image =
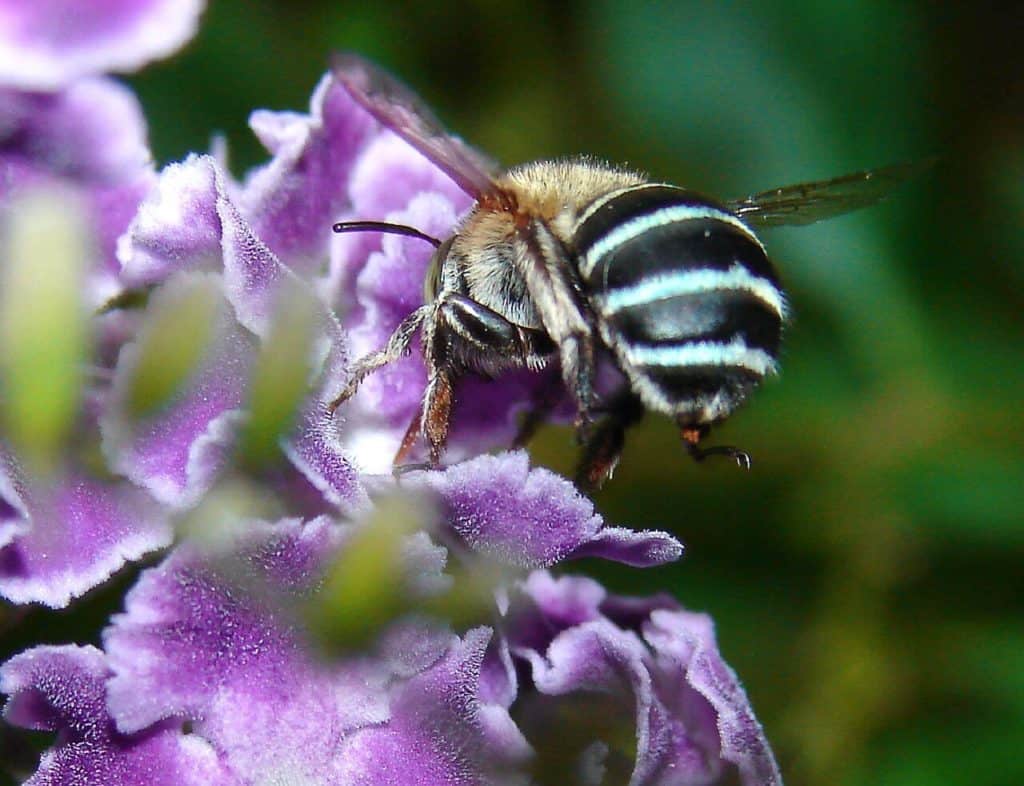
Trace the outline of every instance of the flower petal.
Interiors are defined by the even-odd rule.
[[[44,3],[26,3],[19,0],[4,0],[0,5],[0,83],[28,90],[55,90],[84,76],[110,71],[134,71],[149,61],[172,54],[194,35],[204,3],[200,0],[109,0],[84,4],[75,0],[50,0]]]
[[[378,126],[329,75],[325,75],[314,90],[308,115],[286,112],[257,111],[249,118],[252,129],[274,156],[268,163],[250,173],[239,195],[240,208],[264,242],[293,269],[301,273],[308,272],[326,262],[331,235],[331,225],[350,204],[346,186],[356,157]]]
[[[185,786],[240,786],[239,782],[221,762],[215,750],[200,738],[170,727],[157,728],[136,736],[124,736],[115,731],[105,706],[105,681],[109,673],[103,653],[93,647],[63,646],[40,646],[17,655],[0,668],[0,690],[10,695],[5,710],[5,719],[16,725],[31,729],[51,730],[59,733],[55,746],[43,755],[36,773],[26,784],[59,784],[102,783],[114,786],[146,786],[173,783]]]
[[[3,469],[0,490],[3,508],[10,513],[0,527],[0,536],[5,529],[9,535],[7,544],[0,549],[0,595],[15,603],[36,602],[59,609],[101,583],[125,564],[149,552],[169,545],[173,533],[166,516],[146,495],[125,483],[103,482],[72,473],[49,479],[45,485],[32,484],[32,490],[9,461]]]
[[[234,308],[238,322],[254,334],[265,337],[283,282],[294,280],[288,270],[255,233],[231,199],[226,176],[212,157],[191,155],[184,162],[169,165],[161,172],[157,186],[142,204],[129,229],[119,242],[118,251],[124,279],[129,286],[139,287],[162,283],[178,271],[207,270],[223,273],[225,296]]]
[[[142,203],[126,232],[118,242],[117,254],[122,266],[123,279],[129,287],[143,287],[163,282],[175,272],[198,269],[219,270],[221,265],[221,226],[216,203],[221,189],[219,171],[213,159],[208,156],[189,155],[183,162],[170,164],[161,171],[155,187]]]
[[[362,729],[349,737],[342,747],[342,782],[358,786],[446,786],[491,783],[489,776],[501,772],[505,774],[529,756],[530,748],[503,707],[481,703],[477,690],[483,659],[491,633],[489,629],[479,628],[468,632],[463,640],[454,642],[443,660],[401,687],[392,698],[392,717],[387,725]]]
[[[773,755],[740,684],[717,650],[709,617],[667,607],[665,599],[633,603],[612,602],[592,580],[534,574],[521,586],[526,597],[522,608],[513,609],[505,629],[514,655],[531,665],[533,687],[543,695],[600,694],[631,697],[635,712],[637,741],[631,784],[717,783],[734,767],[745,786],[781,786],[781,780]],[[638,631],[635,626],[637,613],[646,602],[652,608]],[[625,611],[624,621],[604,615],[603,611]]]
[[[420,194],[436,194],[449,203],[457,214],[466,210],[472,201],[448,176],[407,143],[388,130],[376,136],[363,150],[352,168],[348,189],[353,210],[361,217],[383,217],[404,209]],[[450,225],[446,229],[450,233],[454,226]],[[425,232],[428,228],[418,227]]]
[[[138,101],[128,89],[108,79],[85,79],[57,94],[49,95],[0,90],[0,201],[9,202],[25,191],[59,183],[80,192],[98,245],[84,298],[87,308],[97,308],[120,291],[119,268],[113,251],[118,237],[127,227],[139,203],[155,179],[146,139],[147,129]]]
[[[129,733],[172,717],[192,719],[193,733],[212,742],[236,773],[247,779],[361,783],[373,772],[393,771],[396,782],[415,783],[419,767],[443,767],[458,775],[526,754],[527,748],[504,708],[477,700],[480,667],[490,632],[481,628],[462,640],[423,622],[400,623],[386,630],[374,653],[325,662],[311,650],[290,610],[317,584],[321,571],[344,539],[344,532],[324,517],[305,524],[294,520],[250,524],[229,560],[183,544],[159,567],[146,572],[129,595],[125,613],[116,617],[103,637],[114,674],[108,686],[108,702],[119,729]],[[436,560],[412,542],[411,565],[432,573]]]
[[[118,251],[123,277],[129,286],[142,287],[165,282],[173,274],[180,271],[207,270],[223,273],[225,296],[234,308],[237,321],[255,335],[265,336],[276,300],[281,294],[282,283],[291,278],[289,272],[255,233],[231,199],[226,176],[212,157],[191,155],[182,162],[170,165],[161,172],[157,186],[142,204],[129,229],[119,242]]]
[[[134,178],[141,171],[150,167],[151,158],[146,142],[146,125],[138,100],[129,89],[109,79],[98,78],[83,80],[56,94],[25,93],[0,89],[0,117],[2,121],[0,147],[3,157],[28,162],[36,169],[89,184],[109,184]]]
[[[360,481],[350,450],[341,443],[338,434],[338,420],[323,406],[313,406],[303,414],[292,436],[284,443],[283,448],[290,461],[303,477],[318,490],[329,503],[348,513],[352,513],[365,509],[369,501],[366,490]]]
[[[254,338],[238,326],[226,305],[221,303],[213,320],[208,343],[201,350],[199,362],[169,400],[150,413],[133,413],[131,400],[144,345],[138,341],[127,345],[121,351],[115,371],[112,395],[101,421],[104,453],[111,468],[143,487],[162,503],[179,508],[192,506],[210,486],[224,462],[242,416],[240,411],[255,354]],[[196,281],[193,275],[183,277],[172,286],[162,288],[151,299],[151,306],[156,309],[175,302],[180,290]],[[221,287],[216,276],[205,276],[209,286],[215,290]]]
[[[749,701],[735,673],[721,658],[714,636],[713,622],[707,615],[681,611],[659,610],[653,612],[642,633],[655,652],[665,678],[657,685],[662,700],[671,712],[679,714],[684,704],[693,700],[684,684],[705,699],[714,715],[722,759],[737,766],[744,784],[782,784],[781,776],[760,724],[755,717]]]
[[[549,566],[568,558],[594,556],[644,566],[659,564],[677,559],[683,548],[676,539],[664,532],[634,532],[617,528],[605,528],[592,503],[563,478],[543,468],[530,469],[527,453],[519,452],[479,457],[409,481],[427,485],[440,495],[444,513],[442,517],[453,533],[470,548],[500,562],[526,568]]]
[[[115,675],[109,685],[109,705],[120,729],[129,733],[172,716],[217,723],[224,734],[232,733],[225,724],[242,722],[240,707],[286,712],[289,693],[321,704],[341,701],[326,672],[321,674],[293,624],[278,606],[308,590],[339,543],[342,532],[323,517],[304,525],[293,519],[274,524],[252,523],[246,526],[245,536],[228,562],[193,545],[183,544],[160,566],[145,572],[127,597],[125,613],[115,616],[103,639]],[[344,699],[350,718],[341,725],[357,725],[384,717],[369,683]],[[228,695],[236,706],[224,702]],[[332,719],[341,714],[334,708]]]
[[[227,179],[211,156],[192,156],[180,164],[170,165],[161,174],[158,189],[145,202],[118,249],[126,280],[134,287],[164,282],[177,271],[203,269],[221,271],[223,293],[239,325],[222,327],[223,351],[212,356],[225,364],[209,364],[209,381],[219,393],[214,397],[202,386],[193,387],[197,396],[183,396],[182,406],[192,402],[194,414],[183,414],[175,424],[177,432],[170,442],[159,441],[165,455],[161,460],[149,459],[139,452],[115,461],[117,468],[173,504],[189,504],[206,485],[199,477],[194,488],[186,474],[198,434],[212,436],[201,444],[202,449],[221,451],[236,418],[227,412],[241,404],[256,345],[245,351],[253,336],[266,337],[276,309],[288,299],[301,300],[316,312],[311,363],[314,374],[319,376],[316,393],[308,400],[283,448],[296,467],[331,503],[349,511],[366,502],[354,469],[338,437],[338,423],[327,411],[326,405],[336,397],[347,377],[347,348],[337,321],[262,241],[231,199]],[[153,472],[138,472],[139,459],[158,465],[155,474],[165,479],[154,483]],[[131,363],[131,355],[123,357],[118,369]],[[168,448],[174,448],[174,457],[166,455]],[[197,468],[218,463],[211,460]]]

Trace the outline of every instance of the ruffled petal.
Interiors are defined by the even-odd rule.
[[[344,543],[344,531],[324,518],[303,524],[295,520],[251,525],[226,556],[217,556],[183,544],[163,565],[146,572],[103,637],[114,675],[108,685],[108,704],[120,732],[134,732],[173,717],[191,719],[193,733],[210,741],[242,777],[354,783],[434,783],[415,779],[421,770],[450,773],[457,778],[443,783],[478,782],[482,769],[523,757],[529,750],[504,707],[477,698],[481,666],[491,632],[482,628],[461,639],[423,622],[402,622],[386,629],[374,652],[324,663],[316,656],[292,613],[295,605],[315,586],[327,562]],[[407,554],[409,571],[434,574],[439,566],[430,548],[414,539]],[[371,773],[391,771],[396,781],[367,779]]]
[[[142,287],[161,283],[178,271],[199,269],[218,270],[221,265],[221,226],[216,204],[222,188],[218,167],[210,156],[189,155],[183,162],[170,164],[162,170],[155,187],[141,204],[129,227],[118,243],[117,254],[122,267],[122,277],[128,287]]]
[[[705,726],[705,738],[719,742],[722,759],[736,766],[744,784],[782,784],[781,776],[761,726],[735,673],[722,658],[717,648],[712,619],[706,615],[683,611],[659,610],[653,612],[643,628],[643,636],[654,651],[662,677],[655,686],[662,701],[672,715],[681,716],[697,694],[706,701],[710,711],[706,724],[713,720],[716,734],[712,735],[709,727]]]
[[[30,163],[35,169],[89,184],[109,184],[129,179],[150,166],[151,158],[146,142],[146,124],[138,101],[130,90],[109,79],[98,78],[79,81],[63,92],[52,94],[26,93],[0,89],[0,150],[6,158]]]
[[[220,272],[221,289],[237,323],[217,327],[222,338],[204,369],[197,373],[196,382],[165,415],[178,413],[172,441],[164,441],[165,429],[151,428],[151,444],[164,455],[148,457],[145,451],[117,457],[122,451],[111,452],[116,467],[171,504],[191,504],[209,484],[208,474],[217,468],[241,413],[235,410],[243,403],[245,387],[258,344],[257,339],[266,338],[277,308],[288,296],[302,297],[302,306],[315,309],[311,365],[315,389],[298,414],[295,427],[281,445],[296,468],[331,504],[352,511],[367,502],[349,453],[338,437],[339,423],[326,409],[347,380],[347,344],[337,321],[275,255],[236,206],[227,179],[210,156],[192,156],[181,163],[168,166],[161,174],[158,188],[144,203],[118,248],[125,280],[133,286],[160,284],[182,271],[208,270]],[[129,376],[132,361],[130,353],[119,362],[119,376]],[[155,470],[140,472],[140,459],[153,465]],[[106,436],[108,448],[116,439],[109,425]]]
[[[351,450],[342,443],[338,435],[339,423],[337,418],[327,411],[326,405],[312,405],[302,415],[296,428],[283,445],[283,450],[296,470],[316,489],[321,493],[327,502],[343,511],[351,513],[366,509],[369,503],[369,498],[360,478]]]
[[[226,747],[242,745],[242,757],[256,755],[250,746],[266,744],[268,733],[249,740],[243,728],[257,712],[264,723],[296,724],[289,738],[316,733],[326,718],[330,727],[344,729],[381,721],[387,717],[385,698],[380,690],[385,674],[374,675],[374,668],[342,670],[320,665],[287,608],[311,589],[341,542],[342,531],[322,517],[307,524],[288,519],[275,524],[248,523],[240,540],[221,556],[187,544],[178,548],[162,565],[146,572],[127,598],[125,613],[115,616],[103,639],[115,675],[109,685],[109,706],[120,730],[130,733],[172,716],[194,719],[196,729]]]
[[[314,90],[308,115],[289,112],[256,111],[250,118],[250,126],[273,156],[268,163],[250,173],[239,195],[240,208],[264,242],[293,269],[301,273],[314,272],[326,262],[331,236],[331,225],[350,205],[346,184],[358,154],[378,126],[330,76],[326,74]]]
[[[210,340],[197,366],[170,399],[150,414],[137,414],[130,411],[131,388],[140,359],[142,344],[137,342],[126,345],[122,350],[116,367],[111,398],[101,421],[104,453],[111,468],[143,487],[164,504],[179,508],[191,506],[208,490],[223,465],[242,418],[241,409],[256,350],[255,339],[238,326],[226,305],[222,303],[213,322]],[[165,299],[172,303],[178,291],[177,285],[157,291],[151,301],[156,308]],[[178,282],[184,288],[197,279],[187,275]],[[219,279],[208,275],[209,286],[219,290]]]
[[[169,726],[159,727],[137,735],[123,735],[116,732],[105,707],[105,683],[109,671],[103,653],[93,647],[63,646],[40,646],[16,656],[0,667],[0,690],[10,695],[4,713],[8,722],[25,728],[58,732],[56,745],[43,755],[38,770],[26,783],[32,786],[67,784],[102,783],[112,786],[155,786],[172,783],[188,786],[241,786],[241,782],[225,767],[214,748],[200,738]]]
[[[590,501],[565,479],[543,468],[530,469],[528,455],[521,451],[493,456],[481,456],[450,467],[444,471],[428,473],[410,482],[425,484],[439,495],[442,503],[442,521],[468,547],[487,557],[513,566],[529,568],[549,566],[570,558],[592,555],[646,567],[679,559],[683,546],[668,533],[654,531],[636,532],[619,528],[606,528]]]
[[[288,270],[255,233],[233,202],[226,177],[212,157],[191,155],[182,162],[170,165],[161,172],[157,186],[143,203],[128,230],[119,242],[118,251],[124,280],[130,286],[141,287],[164,283],[177,272],[204,270],[223,274],[223,293],[233,307],[237,321],[249,331],[260,336],[265,335],[284,281],[292,279]]]
[[[70,187],[80,198],[97,247],[94,261],[89,270],[88,288],[83,297],[88,308],[97,308],[123,289],[118,279],[119,267],[114,253],[116,241],[129,224],[141,199],[156,180],[147,143],[147,128],[136,96],[123,86],[106,79],[85,79],[56,94],[32,94],[0,89],[0,202],[11,201],[26,191],[47,187]]]
[[[143,203],[128,230],[119,242],[118,251],[124,280],[129,286],[142,287],[166,282],[173,274],[185,271],[206,270],[223,274],[223,293],[233,307],[237,321],[249,331],[259,336],[265,336],[284,282],[295,280],[290,272],[257,235],[233,202],[226,177],[212,157],[191,155],[181,163],[171,164],[162,171],[157,186]]]
[[[744,786],[781,786],[781,779],[770,748],[737,679],[718,653],[709,617],[684,611],[663,598],[639,603],[614,602],[591,580],[571,578],[553,579],[545,574],[534,574],[521,586],[526,598],[523,607],[513,610],[504,629],[514,655],[530,664],[532,685],[539,693],[554,696],[602,693],[617,701],[630,697],[636,719],[636,752],[630,784],[669,784],[716,783],[735,770]],[[637,613],[647,604],[650,612],[637,628]],[[624,611],[624,620],[605,614]]]
[[[51,0],[33,3],[20,0],[3,0],[0,4],[0,83],[26,90],[56,90],[84,76],[112,71],[121,72],[136,70],[146,63],[173,53],[194,35],[204,0],[108,0],[101,2],[82,3],[77,0]]]
[[[124,483],[94,480],[80,474],[65,473],[42,484],[28,484],[12,462],[5,462],[0,481],[0,494],[6,517],[0,524],[0,537],[6,537],[6,544],[0,550],[0,595],[14,603],[40,603],[60,609],[102,582],[128,562],[170,544],[173,533],[165,513],[146,495]]]
[[[491,633],[489,629],[479,628],[468,632],[463,640],[454,642],[442,661],[402,686],[393,696],[391,720],[386,725],[364,729],[350,736],[341,748],[342,782],[360,786],[447,786],[489,783],[492,775],[505,774],[529,758],[530,748],[503,707],[481,703],[477,688],[484,656]]]

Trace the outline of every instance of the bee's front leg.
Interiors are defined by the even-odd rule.
[[[340,395],[328,405],[328,410],[331,414],[343,403],[354,395],[363,379],[376,370],[396,360],[407,351],[413,337],[433,307],[427,305],[419,308],[403,320],[390,337],[385,347],[362,358],[355,363],[349,377],[348,383]]]
[[[420,412],[410,425],[395,460],[396,464],[402,463],[422,432],[428,444],[430,465],[437,466],[443,453],[449,430],[451,413],[454,402],[454,384],[466,367],[484,372],[510,367],[540,364],[553,347],[544,334],[515,325],[496,312],[463,295],[449,292],[441,295],[424,322],[424,351],[428,380]]]
[[[539,314],[547,334],[557,347],[564,384],[574,397],[577,407],[576,429],[580,441],[584,442],[593,418],[595,402],[594,382],[596,374],[596,330],[594,318],[583,295],[574,264],[565,246],[543,221],[533,221],[518,234],[518,252],[515,259],[532,302]]]

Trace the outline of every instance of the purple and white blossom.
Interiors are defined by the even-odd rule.
[[[150,496],[122,482],[104,481],[90,477],[80,468],[49,478],[45,486],[31,480],[8,456],[0,467],[0,595],[14,603],[38,602],[53,607],[64,607],[74,598],[104,581],[125,564],[153,551],[170,545],[173,533],[168,516]]]
[[[212,746],[200,737],[184,734],[178,724],[163,724],[136,735],[123,735],[117,731],[106,707],[106,684],[110,674],[105,655],[94,647],[65,646],[40,646],[15,656],[0,668],[0,690],[10,696],[4,714],[9,723],[29,729],[57,732],[59,741],[43,755],[38,770],[29,782],[36,784],[109,783],[154,785],[170,782],[187,786],[234,786],[243,783],[228,771]]]
[[[204,0],[108,0],[84,3],[77,0],[46,0],[42,2],[24,2],[20,0],[3,0],[0,4],[0,83],[24,90],[58,90],[81,78],[99,73],[133,71],[151,61],[172,54],[194,35]]]
[[[117,772],[145,755],[154,731],[171,736],[188,721],[191,735],[217,752],[217,764],[243,783],[261,782],[269,774],[287,781],[382,784],[496,783],[537,766],[536,747],[551,741],[531,738],[537,723],[515,721],[521,704],[535,709],[544,696],[606,695],[621,708],[615,717],[638,730],[632,783],[712,783],[734,770],[745,784],[780,783],[771,754],[740,686],[717,652],[708,617],[683,611],[668,597],[640,601],[609,596],[593,581],[534,572],[513,588],[510,607],[494,626],[473,628],[459,637],[440,623],[396,621],[372,651],[328,661],[319,659],[306,638],[296,609],[315,595],[324,566],[345,546],[349,528],[323,517],[311,521],[249,522],[229,556],[182,544],[161,566],[145,572],[103,637],[105,654],[92,653],[105,678],[105,703],[91,709],[91,722],[109,728],[103,766]],[[26,726],[31,722],[16,710],[27,692],[67,693],[80,674],[53,669],[43,679],[14,681],[8,719]],[[96,751],[62,747],[54,783],[93,760]],[[53,658],[53,647],[23,654],[5,668],[18,671],[24,658]],[[437,561],[411,561],[408,571],[436,573]],[[574,752],[581,764],[592,744]]]
[[[255,112],[249,121],[271,158],[239,181],[213,156],[197,154],[154,171],[141,112],[132,94],[96,73],[128,69],[175,49],[192,33],[201,3],[127,2],[81,10],[80,24],[52,27],[53,7],[0,2],[0,81],[15,87],[0,94],[0,209],[39,184],[58,183],[77,192],[89,207],[95,240],[82,298],[91,311],[138,294],[142,303],[97,312],[89,374],[73,439],[56,473],[40,475],[0,444],[0,594],[11,603],[64,607],[145,553],[166,552],[141,574],[102,634],[102,647],[45,645],[29,648],[0,667],[8,724],[57,734],[28,784],[192,784],[505,784],[539,782],[706,784],[737,779],[746,786],[781,783],[770,749],[738,681],[717,650],[710,619],[665,596],[640,599],[611,596],[594,580],[548,573],[584,556],[649,568],[679,559],[683,547],[671,533],[610,526],[570,482],[530,463],[524,451],[477,455],[509,444],[516,415],[552,381],[545,374],[513,373],[493,382],[469,378],[460,384],[447,467],[392,477],[390,460],[423,395],[426,371],[417,351],[373,375],[335,415],[327,408],[345,384],[352,358],[380,346],[402,318],[421,304],[431,246],[407,237],[330,234],[332,221],[367,216],[405,223],[442,238],[453,231],[470,201],[441,171],[367,115],[328,74],[315,89],[309,113]],[[423,501],[424,515],[398,534],[400,560],[374,578],[403,596],[402,613],[366,621],[372,644],[327,656],[311,632],[311,612],[329,600],[330,578],[393,495]],[[239,456],[261,364],[283,308],[297,306],[310,313],[311,330],[300,348],[304,389],[278,437],[276,463],[253,467]],[[133,386],[149,360],[157,315],[191,291],[206,292],[212,305],[208,334],[170,396],[142,412],[133,404]],[[462,575],[482,565],[496,568],[472,624],[438,612]],[[223,486],[237,485],[263,507],[250,516],[216,505]],[[586,709],[594,700],[613,710],[602,727]]]
[[[126,229],[141,200],[155,180],[141,107],[131,91],[100,76],[78,80],[57,93],[30,93],[4,87],[0,93],[0,220],[12,221],[11,207],[34,193],[69,192],[77,196],[91,226],[91,237],[81,239],[89,249],[81,296],[86,309],[96,309],[123,288],[115,252],[116,240]],[[168,516],[153,499],[123,479],[100,477],[84,466],[80,456],[69,455],[52,477],[35,479],[9,446],[3,446],[0,534],[0,596],[17,603],[38,602],[58,608],[97,585],[128,562],[171,543],[172,533]],[[94,346],[97,374],[104,375],[103,365],[133,326],[131,316],[112,314],[96,319]],[[86,391],[79,419],[84,432],[93,426],[105,392],[95,387]],[[29,5],[8,3],[2,11],[8,24],[18,14],[25,31],[35,29]],[[0,32],[1,48],[12,46],[9,27]]]

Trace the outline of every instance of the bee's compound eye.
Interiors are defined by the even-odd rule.
[[[431,302],[436,299],[441,287],[441,274],[444,262],[447,257],[454,240],[454,236],[444,241],[435,251],[431,259],[424,282],[424,296],[425,302]]]

